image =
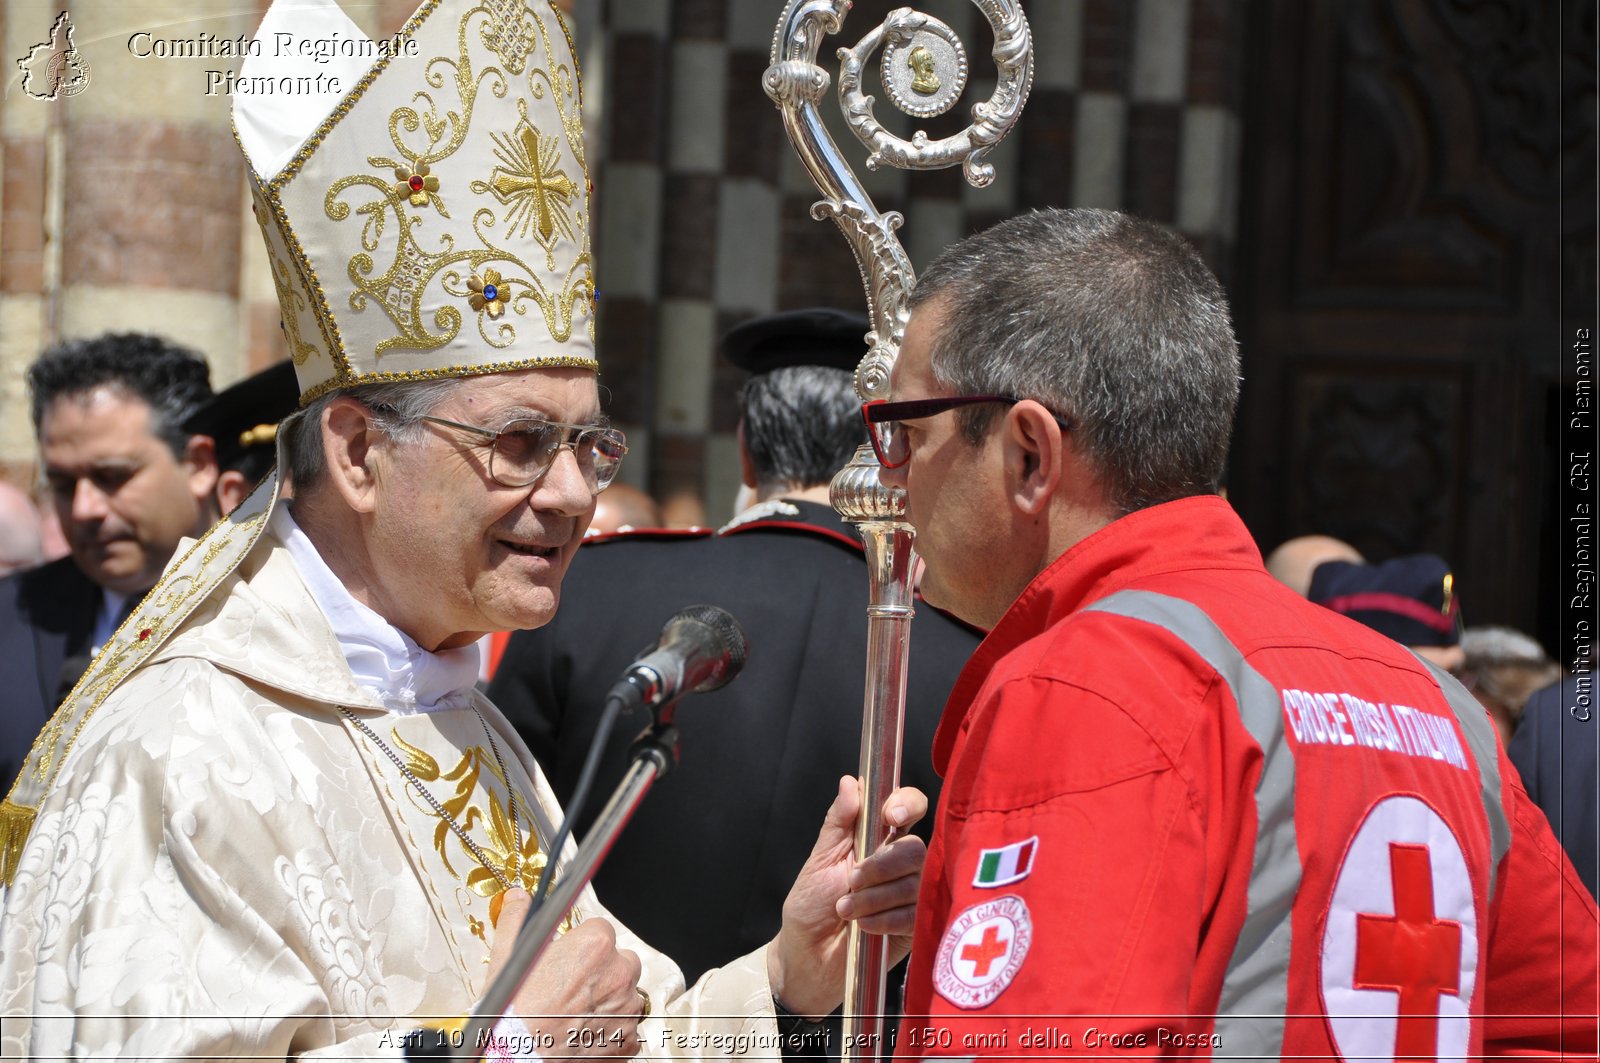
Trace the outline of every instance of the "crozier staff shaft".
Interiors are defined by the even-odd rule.
[[[1032,44],[1027,22],[1016,0],[973,0],[995,31],[993,57],[999,72],[993,95],[972,107],[972,124],[937,142],[918,132],[909,142],[893,135],[874,119],[874,100],[862,91],[863,68],[880,52],[880,79],[894,107],[916,118],[932,117],[950,110],[960,99],[969,75],[965,46],[947,24],[909,8],[898,8],[853,47],[840,49],[839,99],[844,121],[869,152],[868,168],[936,169],[961,164],[968,182],[981,188],[994,179],[987,155],[1015,124],[1032,85]],[[904,221],[898,213],[881,214],[826,130],[819,107],[832,79],[816,61],[825,37],[839,32],[854,0],[788,0],[777,28],[764,87],[780,111],[792,145],[823,197],[810,210],[815,219],[833,219],[850,245],[861,271],[872,329],[864,339],[867,351],[855,374],[856,391],[864,401],[888,397],[890,374],[904,335],[914,270],[895,232]],[[875,453],[864,445],[831,484],[831,502],[845,519],[855,524],[866,548],[870,582],[868,641],[860,764],[863,806],[855,841],[856,859],[864,859],[889,837],[881,805],[899,782],[915,564],[914,530],[905,520],[905,493],[882,485]],[[843,1059],[876,1058],[882,1051],[887,941],[852,926],[847,961]]]

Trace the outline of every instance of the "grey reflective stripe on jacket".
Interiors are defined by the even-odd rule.
[[[1417,659],[1427,667],[1436,679],[1465,736],[1479,771],[1480,793],[1489,825],[1491,845],[1491,858],[1488,901],[1492,903],[1497,886],[1498,866],[1510,847],[1510,825],[1504,811],[1497,753],[1498,739],[1484,706],[1450,674],[1419,655]]]
[[[1279,690],[1249,664],[1207,614],[1190,602],[1162,594],[1130,590],[1116,593],[1083,609],[1087,612],[1103,612],[1149,623],[1170,632],[1203,659],[1228,686],[1245,728],[1263,752],[1263,768],[1255,790],[1257,828],[1245,917],[1222,983],[1215,1029],[1232,1057],[1276,1057],[1281,1054],[1287,1007],[1292,905],[1302,877],[1294,826],[1295,762],[1285,735]],[[1475,699],[1449,677],[1430,664],[1468,741],[1479,769],[1480,792],[1490,829],[1492,852],[1490,895],[1492,899],[1495,872],[1509,845],[1509,828],[1500,799],[1500,781],[1491,726]]]
[[[1232,953],[1220,995],[1215,1030],[1231,1057],[1277,1057],[1281,1052],[1287,1008],[1287,975],[1290,959],[1292,906],[1301,877],[1294,822],[1294,759],[1286,741],[1277,688],[1252,668],[1211,619],[1199,607],[1181,599],[1150,592],[1121,591],[1085,608],[1143,621],[1165,629],[1187,645],[1226,682],[1246,728],[1263,752],[1262,772],[1256,788],[1257,830],[1247,897],[1247,913]]]

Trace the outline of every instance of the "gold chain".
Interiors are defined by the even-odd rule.
[[[509,890],[513,886],[504,873],[473,840],[407,766],[398,754],[348,708],[339,705],[339,712],[375,745],[396,767],[412,787],[445,823],[485,869],[499,882],[503,890]],[[517,810],[517,795],[492,732],[479,711],[475,707],[473,711],[482,726],[491,750],[506,786],[510,817],[515,837],[516,853],[519,863],[523,857],[524,838]]]

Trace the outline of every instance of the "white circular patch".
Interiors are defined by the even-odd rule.
[[[1321,986],[1323,1005],[1337,1049],[1345,1059],[1417,1056],[1442,1060],[1465,1058],[1469,1048],[1470,1014],[1479,950],[1473,885],[1464,854],[1451,828],[1434,809],[1415,796],[1393,795],[1376,803],[1361,822],[1343,858],[1329,904],[1321,944]]]
[[[1032,923],[1027,906],[1019,896],[1007,895],[969,907],[959,914],[944,934],[934,966],[935,987],[941,996],[956,1006],[967,1009],[982,1008],[993,1002],[1008,986],[1022,966],[1031,942]]]

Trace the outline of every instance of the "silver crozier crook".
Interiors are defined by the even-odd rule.
[[[909,8],[898,8],[852,48],[840,48],[839,100],[845,121],[868,151],[867,168],[938,169],[961,163],[969,183],[982,188],[993,180],[994,170],[985,157],[1016,123],[1032,84],[1032,44],[1026,20],[1016,0],[972,0],[993,27],[998,83],[992,97],[972,107],[973,122],[959,133],[936,141],[919,130],[908,142],[893,135],[874,119],[875,98],[862,92],[863,67],[880,51],[880,80],[894,107],[918,119],[947,113],[961,97],[969,73],[965,46],[948,24]],[[854,377],[862,401],[887,398],[890,373],[902,343],[914,270],[895,232],[904,221],[899,213],[880,214],[824,126],[819,108],[831,77],[816,61],[825,35],[838,34],[854,0],[789,0],[777,29],[764,87],[779,109],[793,145],[823,198],[812,207],[813,218],[832,218],[850,244],[862,273],[872,328],[865,338],[869,348]],[[831,483],[831,502],[841,515],[856,525],[865,546],[870,578],[868,646],[860,769],[864,802],[855,841],[855,857],[862,860],[889,836],[880,806],[899,781],[915,550],[913,528],[904,521],[904,495],[879,483],[879,465],[870,446],[862,446]],[[874,1059],[884,1051],[883,1013],[887,941],[852,926],[848,952],[842,1058]]]

